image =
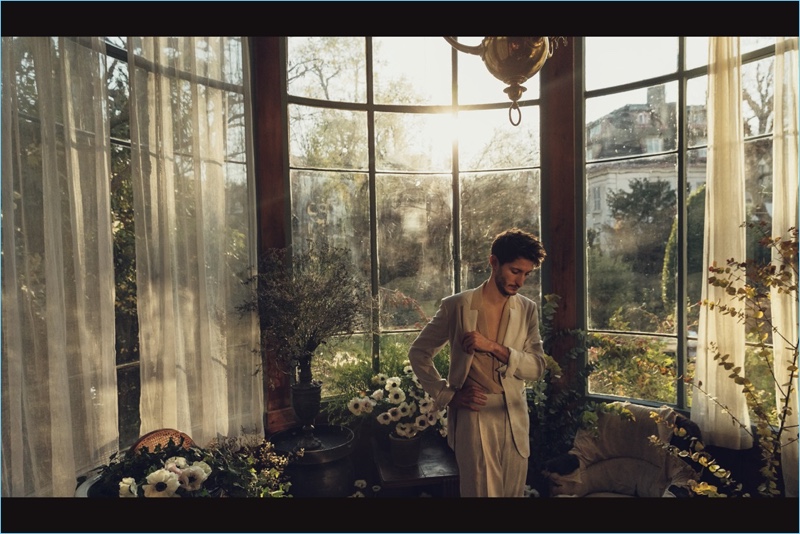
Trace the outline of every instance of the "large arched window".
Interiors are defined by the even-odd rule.
[[[346,358],[370,358],[378,369],[382,353],[404,357],[407,347],[446,295],[481,284],[488,276],[489,245],[494,235],[513,225],[539,234],[540,222],[540,176],[538,76],[528,81],[519,126],[510,123],[504,84],[489,74],[479,57],[457,53],[442,37],[287,37],[286,48],[292,246],[301,247],[310,239],[323,239],[348,248],[378,304],[371,317],[371,330],[324,348],[328,356],[315,359],[317,367],[332,366]],[[542,288],[537,275],[522,291],[538,300]],[[480,38],[464,38],[468,44],[477,44]]]

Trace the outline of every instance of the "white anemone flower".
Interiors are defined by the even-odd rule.
[[[433,401],[430,397],[426,397],[419,400],[419,409],[421,414],[426,414],[434,410],[435,406]]]
[[[414,373],[412,368],[411,365],[405,365],[403,369],[404,374],[408,375],[412,375]]]
[[[388,391],[392,391],[391,390],[396,388],[400,388],[401,384],[401,379],[398,377],[391,377],[386,380],[384,388]]]
[[[131,497],[135,498],[138,497],[138,490],[135,479],[131,477],[125,477],[119,484],[119,498],[126,498]]]
[[[360,491],[357,491],[348,497],[353,498],[364,498],[365,496],[365,494],[364,493]]]
[[[354,482],[354,486],[359,489],[363,489],[366,488],[367,484],[366,480],[362,479],[359,479]]]
[[[430,426],[435,425],[439,420],[438,414],[435,412],[429,412],[425,414],[422,415],[427,418],[426,419],[429,425]]]
[[[524,486],[523,495],[525,497],[533,497],[537,498],[540,497],[539,491],[529,485]]]
[[[400,437],[412,438],[416,436],[417,432],[416,428],[412,424],[408,423],[398,423],[395,429],[395,433]]]
[[[422,414],[417,416],[415,420],[415,427],[418,431],[422,431],[430,426],[430,422],[427,414]]]
[[[348,407],[349,411],[355,415],[360,415],[364,410],[364,404],[367,403],[368,405],[368,401],[361,397],[353,397],[348,403]]]
[[[188,491],[196,491],[202,488],[203,483],[208,477],[201,467],[194,465],[183,470],[179,476],[179,480],[181,487]]]
[[[143,486],[145,497],[155,498],[158,497],[172,497],[180,486],[180,483],[178,475],[166,469],[160,469],[148,475],[146,479],[147,483]]]
[[[414,410],[412,406],[412,404],[414,403],[410,404],[406,402],[401,402],[397,407],[397,408],[401,415],[401,417],[405,417],[410,415],[412,414]]]
[[[405,392],[399,387],[395,387],[387,390],[387,398],[390,403],[395,404],[399,404],[405,401],[406,397]]]
[[[165,461],[165,466],[172,464],[179,469],[183,469],[189,466],[186,458],[179,456],[175,456],[170,458]]]
[[[412,374],[412,380],[416,387],[422,389],[422,386],[420,381],[418,377],[414,374],[413,376]]]
[[[387,425],[392,422],[392,417],[389,411],[379,414],[376,419],[379,423],[383,425]]]
[[[380,373],[372,377],[371,382],[375,385],[383,387],[386,383],[388,377],[386,374]]]
[[[388,412],[391,419],[391,421],[398,421],[402,418],[402,414],[400,411],[398,407],[391,407]]]
[[[375,401],[379,401],[383,400],[384,396],[384,389],[380,389],[376,390],[372,393],[371,398],[375,400]]]
[[[362,413],[366,413],[367,414],[372,413],[373,410],[376,403],[376,402],[372,400],[365,397],[364,402],[362,408]]]

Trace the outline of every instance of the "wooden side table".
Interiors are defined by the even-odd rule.
[[[436,438],[423,441],[418,464],[410,467],[397,467],[392,464],[388,448],[381,448],[373,437],[372,446],[374,460],[382,486],[386,488],[409,488],[436,485],[441,486],[443,497],[456,497],[460,496],[459,487],[459,475],[454,453],[448,446],[445,440]]]

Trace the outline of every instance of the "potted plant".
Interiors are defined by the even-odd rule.
[[[435,433],[443,437],[447,435],[446,409],[437,410],[434,401],[423,389],[411,367],[408,363],[404,368],[401,376],[389,376],[383,373],[375,374],[371,380],[372,391],[362,391],[348,401],[347,406],[351,415],[357,418],[370,417],[388,438],[394,463],[399,466],[415,465],[419,454],[421,437],[427,433]]]
[[[290,482],[285,470],[293,457],[280,454],[261,435],[245,434],[235,437],[218,437],[202,449],[183,433],[170,429],[161,429],[144,436],[137,445],[120,454],[116,453],[110,457],[109,463],[97,469],[95,474],[81,480],[75,496],[98,497],[144,498],[177,497],[191,498],[200,497],[289,497]]]
[[[364,324],[369,307],[366,286],[357,273],[348,249],[333,246],[325,241],[317,242],[309,241],[304,249],[270,248],[260,255],[257,274],[245,281],[253,290],[250,298],[239,306],[240,311],[257,311],[260,319],[262,345],[275,360],[281,370],[289,374],[293,409],[305,429],[298,447],[308,450],[318,449],[321,444],[313,435],[313,423],[320,410],[321,382],[312,377],[312,360],[318,347],[334,336],[350,336]]]
[[[761,497],[782,496],[782,450],[798,441],[797,427],[791,425],[789,418],[792,412],[791,399],[797,395],[796,388],[799,340],[772,323],[770,290],[791,295],[797,307],[798,297],[798,230],[790,227],[785,237],[773,237],[767,234],[764,223],[743,223],[763,234],[758,244],[769,253],[762,256],[774,258],[770,260],[749,259],[745,261],[729,259],[724,266],[711,265],[708,283],[726,290],[727,301],[703,301],[702,305],[744,323],[752,349],[752,356],[761,360],[768,371],[766,379],[762,379],[760,384],[742,374],[742,369],[731,363],[729,355],[720,353],[715,343],[710,343],[720,371],[726,373],[740,388],[755,419],[749,426],[737,419],[729,409],[704,389],[703,384],[690,377],[682,378],[694,391],[711,399],[723,413],[728,413],[735,424],[750,434],[760,455],[761,467],[758,472],[760,478],[755,489]],[[695,494],[714,497],[729,495],[750,496],[741,481],[736,481],[731,470],[725,468],[700,440],[692,440],[687,450],[660,443],[672,453],[695,463],[704,479],[693,488]],[[768,341],[770,337],[777,343],[782,343],[789,350],[783,379],[774,366]],[[776,402],[769,401],[776,391],[780,392]]]

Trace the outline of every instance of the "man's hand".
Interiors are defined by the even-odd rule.
[[[491,341],[477,331],[472,331],[464,334],[462,341],[462,347],[467,352],[475,352],[473,351],[490,353],[497,344]]]
[[[469,385],[457,391],[448,405],[454,408],[465,408],[474,411],[478,411],[485,406],[487,398],[486,395],[482,389],[473,385]]]
[[[477,331],[472,331],[464,334],[462,341],[462,348],[467,352],[482,352],[490,354],[503,363],[508,363],[509,352],[507,348],[495,342],[488,339]]]

